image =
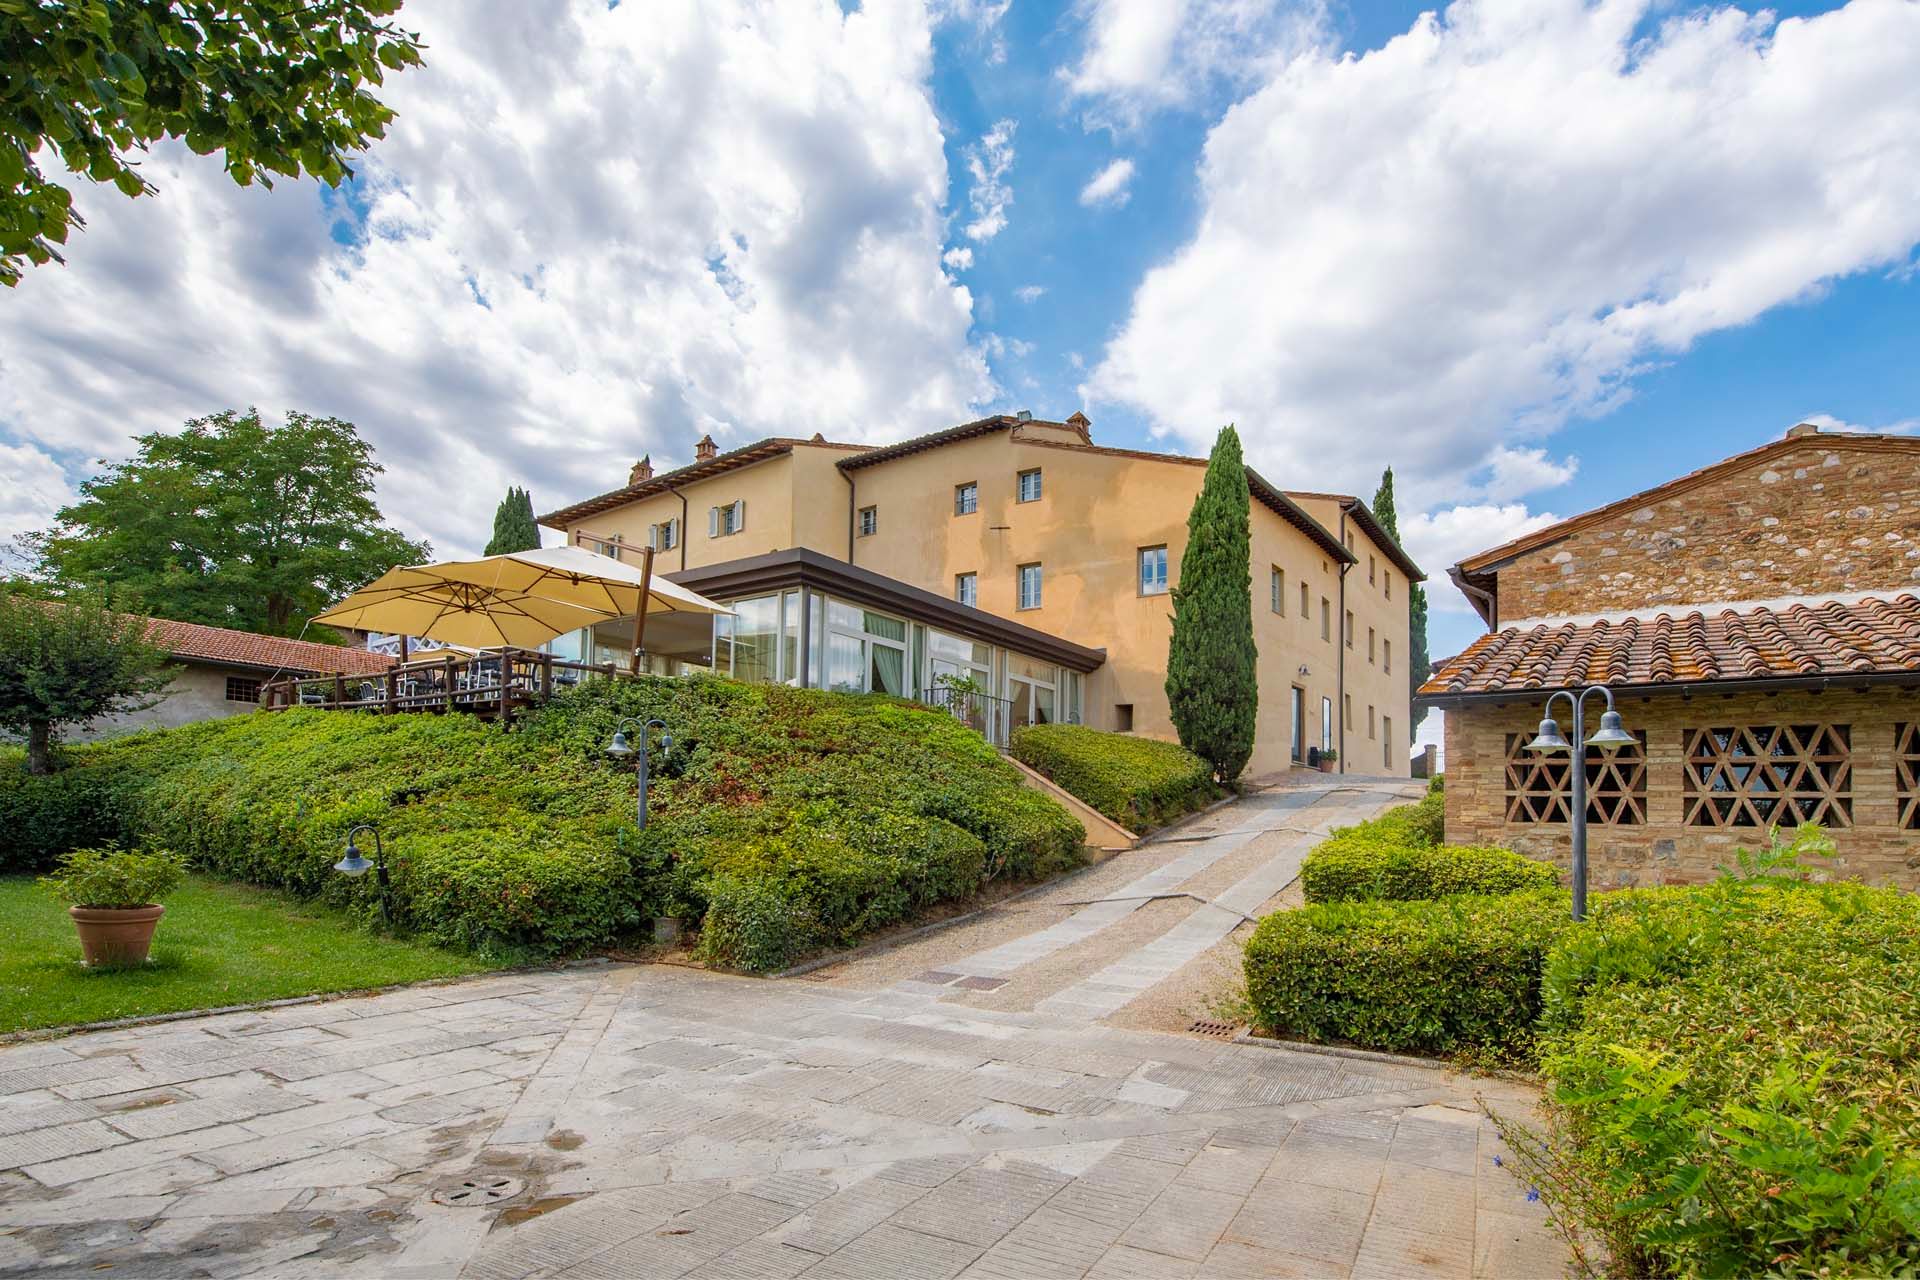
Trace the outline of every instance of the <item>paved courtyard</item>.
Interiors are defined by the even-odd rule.
[[[1500,1145],[1478,1102],[1524,1113],[1532,1095],[1510,1081],[1111,1026],[1108,1016],[1170,981],[1278,893],[1319,830],[1390,803],[1392,788],[1269,791],[1048,891],[1035,915],[1012,910],[804,980],[758,981],[666,966],[596,965],[81,1035],[0,1049],[0,1273],[201,1276],[927,1277],[1559,1275],[1563,1258],[1540,1208],[1496,1161]]]

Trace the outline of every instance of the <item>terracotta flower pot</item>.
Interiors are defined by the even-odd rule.
[[[86,966],[136,966],[146,961],[154,932],[165,910],[162,905],[150,905],[133,908],[118,909],[71,906],[68,912],[76,924]]]

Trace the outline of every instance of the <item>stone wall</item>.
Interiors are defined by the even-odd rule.
[[[1518,558],[1497,573],[1501,626],[1529,619],[1608,612],[1641,606],[1809,596],[1920,585],[1920,443],[1850,440],[1842,435],[1810,435],[1798,446],[1653,504],[1627,509]]]
[[[1896,775],[1896,725],[1920,721],[1920,690],[1886,688],[1861,692],[1792,693],[1622,700],[1619,708],[1628,729],[1646,731],[1645,825],[1589,825],[1590,883],[1596,888],[1698,882],[1715,877],[1719,865],[1732,863],[1736,846],[1759,847],[1767,841],[1765,829],[1724,829],[1686,825],[1685,743],[1689,729],[1763,725],[1847,725],[1851,743],[1850,793],[1853,825],[1832,831],[1841,853],[1830,865],[1834,875],[1920,890],[1920,831],[1900,827],[1901,801]],[[1531,739],[1542,713],[1538,699],[1503,704],[1460,707],[1446,711],[1446,837],[1450,843],[1497,843],[1566,867],[1570,860],[1568,827],[1561,823],[1508,823],[1506,737],[1516,732]],[[1561,728],[1570,735],[1571,727],[1562,713]]]
[[[253,712],[256,704],[226,700],[226,682],[229,675],[255,680],[263,680],[268,673],[254,668],[229,668],[196,663],[179,665],[166,693],[155,705],[136,712],[100,718],[62,734],[68,741],[87,741],[116,736],[151,727],[173,727],[207,719]]]

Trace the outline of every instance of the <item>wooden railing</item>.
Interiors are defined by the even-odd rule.
[[[473,653],[442,651],[436,656],[398,664],[379,674],[277,678],[262,685],[261,702],[266,711],[301,707],[328,710],[354,710],[380,713],[461,711],[488,717],[511,718],[519,709],[547,700],[552,694],[588,679],[625,677],[627,671],[612,664],[586,664],[534,650],[510,648]]]

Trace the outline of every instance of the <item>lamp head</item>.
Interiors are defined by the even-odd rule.
[[[358,876],[370,870],[374,864],[363,856],[354,839],[354,833],[349,832],[342,860],[334,865],[334,869],[350,876]]]
[[[1562,734],[1555,720],[1551,716],[1541,720],[1536,738],[1529,743],[1526,749],[1530,752],[1538,754],[1558,753],[1570,751],[1571,747]]]
[[[672,750],[673,740],[670,734],[662,733],[657,741],[660,748],[663,752]]]
[[[1636,745],[1636,740],[1623,729],[1621,718],[1618,712],[1611,709],[1603,713],[1599,729],[1587,739],[1587,745],[1599,748],[1606,752],[1611,753],[1625,746]]]
[[[624,730],[617,730],[608,746],[604,749],[606,755],[617,760],[623,760],[633,756],[634,750],[630,745]]]

